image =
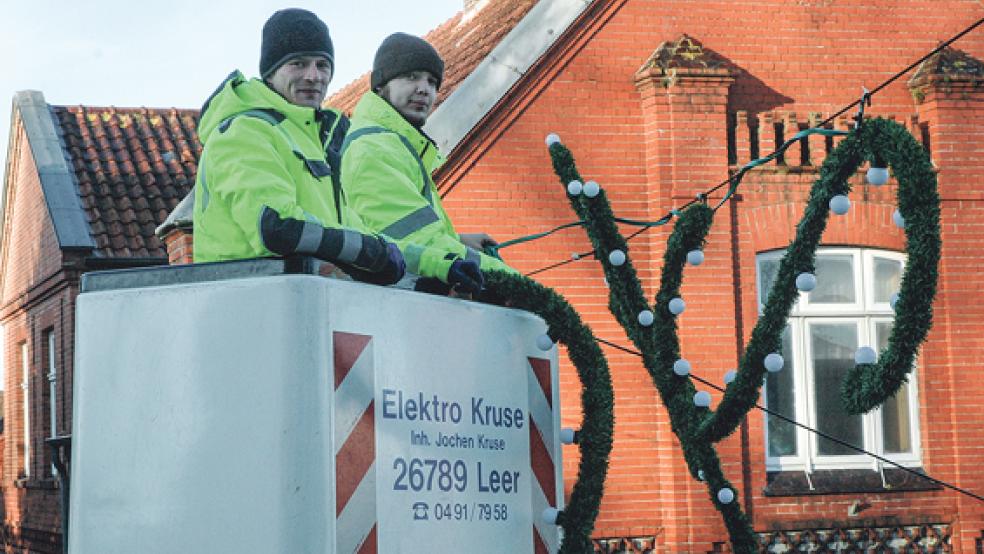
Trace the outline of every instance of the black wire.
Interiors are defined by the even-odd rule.
[[[756,403],[754,407],[765,413],[831,441],[860,453],[867,455],[913,475],[933,482],[942,486],[984,502],[984,497],[899,464],[887,458],[868,451],[823,432],[805,425]],[[595,341],[636,356],[643,357],[640,352],[597,337]],[[725,388],[697,376],[690,372],[690,378],[723,393]]]
[[[531,272],[524,275],[529,277],[539,273],[577,261],[588,256],[596,256],[596,250],[592,250],[582,253],[578,253],[570,258]],[[644,227],[629,235],[626,239],[628,241],[641,234],[650,227]],[[684,206],[685,207],[694,201],[692,201]]]
[[[944,42],[940,43],[937,47],[868,92],[861,97],[821,122],[814,126],[820,128],[832,122],[837,118],[871,97],[943,49],[972,31],[984,23],[983,17],[965,29]],[[695,203],[719,190],[733,181],[736,175],[733,175],[711,188],[694,199],[675,209],[681,211]],[[569,259],[525,274],[527,276],[532,276],[577,260]],[[645,232],[650,227],[645,227],[627,237],[626,242]],[[779,153],[777,150],[763,157],[767,157]]]
[[[932,56],[984,23],[984,18],[981,18],[973,24],[948,40],[942,43],[936,48],[918,60],[896,74],[886,81],[876,87],[867,94],[869,98],[928,59]],[[859,99],[844,108],[817,125],[817,127],[822,127],[859,104],[863,99]]]

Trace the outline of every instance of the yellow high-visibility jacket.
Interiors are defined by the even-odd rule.
[[[403,246],[415,244],[441,250],[448,256],[475,260],[483,270],[515,271],[500,260],[467,247],[462,243],[447,214],[435,189],[431,174],[444,162],[444,158],[430,138],[412,125],[387,102],[375,93],[369,91],[359,100],[352,117],[352,125],[347,134],[342,150],[341,182],[349,202],[371,229],[397,241],[406,256],[409,271],[416,265],[414,250]]]
[[[347,203],[338,181],[339,160],[324,146],[334,134],[343,133],[349,122],[336,110],[318,110],[289,103],[259,79],[246,80],[238,70],[230,75],[204,106],[198,128],[199,136],[204,146],[195,187],[194,236],[194,257],[196,262],[238,259],[298,253],[311,255],[334,263],[359,280],[394,282],[389,277],[377,275],[386,263],[386,238],[370,230]],[[428,275],[445,281],[450,264],[441,251],[423,249],[421,255],[430,263]]]

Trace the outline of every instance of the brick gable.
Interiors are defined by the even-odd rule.
[[[938,3],[757,1],[669,2],[612,0],[592,2],[588,17],[563,36],[454,152],[438,176],[446,207],[460,232],[486,231],[502,241],[574,220],[542,142],[547,133],[557,132],[577,158],[580,174],[603,185],[619,217],[654,220],[727,178],[741,164],[770,151],[804,126],[817,122],[858,97],[861,85],[871,88],[980,17],[979,7],[961,1]],[[923,464],[929,474],[981,493],[984,481],[972,477],[983,422],[975,406],[984,390],[971,384],[968,357],[984,355],[980,342],[961,339],[955,351],[952,332],[975,333],[980,329],[978,304],[958,306],[982,268],[979,259],[967,254],[981,241],[979,177],[982,171],[979,135],[983,88],[964,72],[959,78],[937,78],[938,88],[916,94],[903,77],[877,95],[867,113],[895,118],[933,151],[944,201],[944,244],[941,289],[918,377]],[[737,360],[757,317],[755,256],[788,244],[819,165],[830,146],[821,137],[790,149],[785,159],[748,174],[737,198],[718,212],[701,269],[688,269],[683,294],[697,301],[681,319],[681,344],[700,376],[718,383]],[[657,552],[703,552],[726,547],[719,519],[702,484],[690,478],[649,377],[636,358],[606,347],[615,386],[615,445],[596,535],[600,537],[653,538]],[[804,492],[788,498],[765,494],[765,418],[753,411],[740,431],[720,445],[725,472],[736,483],[757,530],[788,529],[791,537],[828,525],[884,533],[882,526],[960,523],[951,541],[968,553],[984,527],[984,509],[974,500],[946,490],[864,493],[868,507],[861,518],[847,518],[847,509],[862,493],[826,495]],[[891,223],[895,189],[866,187],[860,174],[855,177],[850,215],[832,221],[822,244],[901,250],[905,239]],[[595,261],[587,258],[534,276],[565,294],[600,338],[628,343],[608,313],[605,285]],[[526,273],[592,249],[579,229],[504,250],[505,260]],[[645,290],[655,291],[668,230],[657,228],[629,244]],[[563,366],[563,424],[577,426],[579,387],[571,367]],[[660,45],[679,45],[683,36],[716,56],[707,66],[659,52]],[[639,87],[637,73],[645,62],[665,59],[676,78]],[[975,60],[984,57],[984,36],[979,29],[956,45]],[[577,468],[576,450],[567,450],[564,459],[568,491]],[[845,117],[834,124],[843,130],[850,123]]]

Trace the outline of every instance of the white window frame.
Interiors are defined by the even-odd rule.
[[[814,429],[818,426],[815,403],[815,387],[810,329],[812,324],[853,322],[857,325],[858,346],[876,346],[876,324],[894,321],[894,313],[888,303],[874,303],[873,298],[874,259],[881,258],[900,261],[904,273],[906,255],[897,252],[862,248],[820,248],[816,255],[850,255],[854,263],[855,304],[809,304],[808,293],[801,292],[791,311],[788,323],[793,352],[782,371],[793,371],[794,412],[796,420]],[[849,455],[818,455],[819,436],[803,428],[795,428],[797,454],[788,456],[770,456],[768,425],[763,425],[767,471],[811,471],[821,469],[869,469],[876,471],[882,470],[883,463],[865,454]],[[910,374],[908,390],[909,422],[911,451],[907,453],[885,453],[882,412],[881,406],[862,416],[862,448],[904,466],[911,467],[922,465],[921,454],[917,374],[915,370]],[[756,298],[761,313],[764,307],[761,303],[762,292],[761,261],[780,261],[786,251],[773,251],[760,254],[756,257]]]
[[[50,328],[44,332],[47,349],[47,370],[46,377],[48,381],[49,389],[49,421],[50,427],[49,434],[49,438],[54,438],[58,437],[57,426],[57,365],[55,333],[54,328]],[[59,474],[53,459],[50,465],[51,476],[55,477]]]
[[[865,300],[862,279],[861,255],[857,249],[832,248],[818,249],[817,254],[842,256],[850,258],[852,263],[855,301],[851,304],[810,303],[808,293],[800,293],[799,300],[794,307],[797,314],[812,315],[829,314],[833,315],[854,314],[864,312]]]
[[[23,473],[25,477],[30,477],[31,471],[31,445],[30,422],[30,368],[28,342],[25,341],[21,343],[22,378],[21,387],[22,392],[24,441],[24,459],[23,457],[24,468]]]
[[[58,436],[57,429],[57,408],[56,404],[57,394],[57,383],[56,346],[54,329],[50,329],[45,332],[46,336],[47,352],[47,367],[48,371],[46,375],[49,386],[49,413],[50,433],[49,438],[54,438]]]

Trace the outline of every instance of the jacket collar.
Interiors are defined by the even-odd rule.
[[[302,128],[306,128],[305,122],[321,122],[325,111],[338,115],[337,110],[317,110],[313,108],[295,105],[290,103],[260,79],[255,78],[247,80],[240,71],[233,71],[208,99],[202,109],[197,131],[203,142],[207,140],[212,131],[225,119],[248,110],[257,109],[273,109]],[[318,125],[312,125],[313,135],[317,136]]]
[[[383,127],[400,135],[407,139],[414,148],[428,170],[432,171],[444,163],[445,157],[438,150],[435,142],[421,130],[411,124],[383,98],[370,90],[363,95],[353,112],[353,119],[355,124],[361,126],[366,124]]]
[[[274,109],[285,115],[289,119],[300,122],[315,122],[320,120],[320,110],[314,108],[292,104],[285,99],[265,82],[258,78],[254,78],[249,81],[250,85],[254,86],[257,94],[261,96],[264,102]]]

